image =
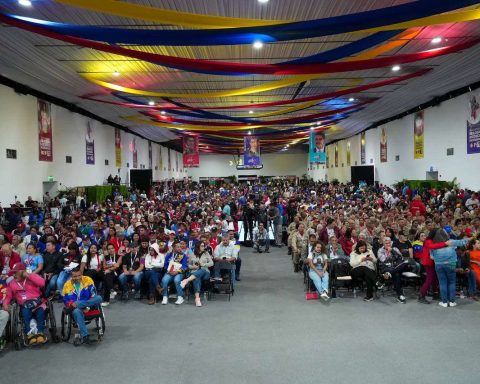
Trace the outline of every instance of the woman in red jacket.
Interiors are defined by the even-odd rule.
[[[442,248],[448,246],[448,242],[443,242],[435,243],[431,240],[427,238],[426,234],[423,232],[419,234],[419,241],[423,243],[423,247],[419,252],[421,265],[424,266],[426,273],[426,278],[424,283],[420,289],[420,296],[418,300],[420,303],[427,304],[431,303],[426,299],[426,295],[430,287],[432,287],[434,292],[438,292],[438,281],[436,275],[435,269],[434,262],[430,256],[430,250]]]
[[[417,213],[421,216],[424,216],[426,212],[426,208],[419,195],[416,195],[413,199],[413,200],[410,204],[409,209],[413,217],[416,217]]]

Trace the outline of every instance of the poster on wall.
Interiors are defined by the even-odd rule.
[[[252,136],[248,136],[244,138],[244,166],[259,166],[262,164],[260,154],[260,145],[258,137]]]
[[[364,132],[362,132],[360,138],[360,155],[361,165],[367,164],[366,163],[366,155],[365,151],[366,141],[366,133]]]
[[[387,162],[387,137],[385,127],[382,127],[381,131],[380,144],[380,161],[383,162]]]
[[[52,119],[51,121],[51,104],[43,100],[37,99],[38,127],[39,151],[39,161],[43,161],[52,162],[53,160]]]
[[[118,169],[122,166],[122,157],[121,138],[121,132],[119,128],[115,128],[115,164]]]
[[[414,114],[414,159],[420,159],[424,158],[424,111],[421,111]]]
[[[335,167],[338,167],[339,161],[339,155],[338,146],[336,143],[334,150],[334,155]]]
[[[169,171],[173,170],[171,168],[171,156],[170,149],[168,149],[168,171]]]
[[[469,102],[469,113],[467,119],[467,154],[471,154],[480,153],[480,94],[477,96],[474,95],[470,97]]]
[[[159,146],[159,153],[158,157],[159,161],[158,159],[159,162],[158,166],[160,171],[166,170],[163,167],[163,159],[162,148],[163,147]]]
[[[351,166],[351,149],[350,142],[347,142],[347,147],[346,160],[347,166]]]
[[[326,161],[326,153],[325,136],[324,132],[318,132],[310,131],[309,150],[309,157],[310,163],[320,163],[324,164]]]
[[[183,167],[199,167],[199,140],[198,136],[184,136],[183,139]]]
[[[133,154],[133,168],[138,168],[138,155],[136,142],[136,138],[133,138],[131,145],[131,150]]]
[[[88,120],[87,123],[85,139],[86,151],[86,164],[90,165],[94,165],[95,163],[95,147],[94,143],[93,126],[93,122],[90,120]]]
[[[179,170],[179,155],[176,151],[175,153],[175,171],[178,172]]]
[[[148,146],[149,164],[148,168],[151,169],[153,169],[152,146],[152,145],[151,141],[148,141]]]

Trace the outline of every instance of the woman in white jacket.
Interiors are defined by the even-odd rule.
[[[155,304],[156,300],[156,293],[160,294],[162,293],[161,282],[163,275],[163,271],[166,251],[165,247],[165,243],[160,243],[164,245],[161,250],[160,247],[157,243],[154,243],[149,246],[149,251],[145,258],[145,277],[148,282],[149,286],[149,299],[148,304],[151,305]]]
[[[352,268],[351,274],[354,279],[365,281],[367,288],[367,293],[364,301],[373,301],[373,291],[376,280],[376,264],[377,260],[372,251],[368,249],[365,241],[361,240],[356,243],[356,244],[354,249],[350,255],[350,264]]]

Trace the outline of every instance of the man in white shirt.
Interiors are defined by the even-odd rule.
[[[228,262],[232,264],[231,275],[232,282],[235,281],[235,263],[237,259],[238,255],[238,250],[235,244],[230,242],[229,236],[225,235],[226,236],[222,236],[222,242],[214,249],[213,259],[215,263],[214,268],[214,278],[220,278],[221,269],[219,266],[219,262]]]
[[[478,194],[474,193],[466,202],[465,205],[467,208],[467,209],[471,211],[476,209],[476,208],[480,207],[480,202],[478,198]]]

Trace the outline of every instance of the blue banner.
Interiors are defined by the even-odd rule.
[[[260,154],[260,142],[258,137],[253,136],[248,136],[244,138],[244,165],[248,167],[249,166],[258,166],[262,164]]]

